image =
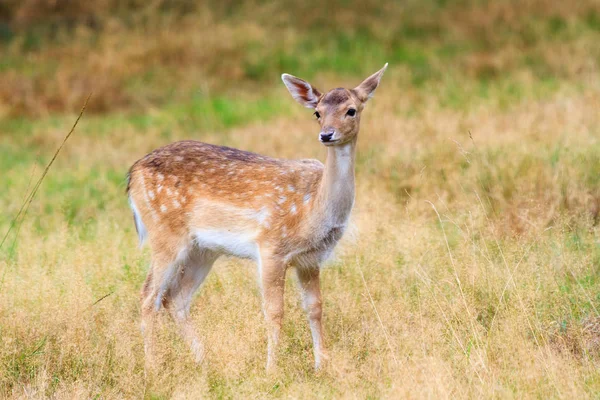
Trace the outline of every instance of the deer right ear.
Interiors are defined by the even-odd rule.
[[[321,93],[309,83],[297,77],[287,74],[282,74],[282,80],[290,93],[295,100],[305,107],[314,109],[317,106],[319,98],[321,97]]]
[[[387,68],[388,64],[387,62],[382,69],[373,74],[363,81],[360,85],[356,87],[353,91],[362,102],[366,102],[370,98],[372,97],[374,93],[380,82],[382,76]]]

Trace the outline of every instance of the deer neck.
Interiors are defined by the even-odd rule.
[[[323,176],[317,197],[321,215],[324,219],[325,224],[331,227],[337,227],[345,225],[348,219],[354,203],[355,191],[355,159],[356,139],[345,144],[338,146],[332,146],[327,148],[327,157]]]

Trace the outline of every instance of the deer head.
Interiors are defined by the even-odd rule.
[[[359,131],[360,117],[366,103],[373,95],[387,67],[387,62],[384,67],[364,80],[361,84],[352,89],[337,88],[323,94],[316,88],[306,81],[288,74],[283,74],[282,79],[293,98],[304,106],[315,110],[314,114],[320,126],[319,139],[325,146],[335,146],[347,143],[356,139]]]

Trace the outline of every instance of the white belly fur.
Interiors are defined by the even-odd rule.
[[[231,255],[254,260],[258,260],[259,256],[258,247],[254,237],[246,233],[238,233],[229,231],[217,230],[195,230],[194,235],[195,241],[199,247],[209,249],[224,255]]]

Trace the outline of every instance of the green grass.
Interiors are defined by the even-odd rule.
[[[277,84],[280,73],[287,72],[313,80],[318,74],[335,73],[348,79],[366,75],[389,61],[403,77],[403,84],[416,88],[445,85],[449,77],[462,83],[474,77],[482,82],[482,91],[488,85],[499,85],[527,71],[547,82],[570,80],[574,72],[556,64],[549,47],[560,45],[589,48],[590,56],[597,59],[600,54],[593,45],[597,31],[598,12],[593,8],[585,8],[573,16],[533,9],[531,16],[516,12],[513,18],[497,16],[493,24],[458,11],[480,7],[483,16],[490,2],[426,2],[421,4],[397,5],[365,4],[355,1],[340,1],[320,6],[323,15],[314,12],[310,4],[294,8],[286,3],[275,6],[275,10],[264,11],[265,5],[257,6],[256,12],[281,12],[281,21],[271,20],[257,22],[261,35],[248,35],[232,30],[232,39],[217,44],[211,56],[198,56],[194,51],[195,42],[187,47],[174,40],[164,39],[164,52],[153,48],[135,28],[135,20],[142,31],[158,26],[165,32],[180,30],[189,37],[204,36],[208,33],[193,30],[176,10],[181,5],[166,8],[152,19],[147,15],[139,15],[126,7],[114,9],[116,26],[133,33],[131,43],[111,37],[110,30],[101,23],[86,25],[78,31],[77,19],[61,26],[59,16],[52,20],[39,19],[36,23],[15,28],[10,40],[3,45],[6,54],[0,61],[0,73],[9,76],[16,72],[25,87],[34,87],[42,106],[57,110],[76,112],[77,103],[65,102],[53,92],[65,89],[65,84],[59,85],[52,81],[63,75],[62,82],[83,81],[91,92],[96,85],[96,97],[114,96],[119,99],[103,99],[98,106],[101,112],[129,109],[146,111],[155,107],[167,107],[171,104],[195,104],[202,107],[221,107],[225,126],[237,116],[226,108],[238,104],[203,104],[203,98],[235,97],[239,92]],[[233,10],[209,3],[221,24],[235,26],[243,24],[247,4]],[[352,17],[352,23],[336,18],[328,20],[323,16],[337,9],[361,9],[365,20]],[[35,115],[43,114],[36,105],[24,104],[18,114]],[[14,100],[15,90],[7,90],[0,98],[10,105]],[[113,55],[103,54],[112,44],[111,39],[121,43]],[[88,60],[77,58],[78,46],[88,48]],[[199,95],[200,87],[211,90],[211,96]],[[100,79],[89,82],[87,74],[97,75]],[[106,57],[112,60],[104,65],[96,61]],[[199,19],[205,14],[191,5]],[[476,58],[495,59],[493,64]],[[232,72],[232,63],[240,69]]]
[[[5,57],[0,58],[0,79],[16,76],[25,86],[12,86],[10,97],[29,85],[35,89],[23,98],[50,102],[65,97],[87,72],[114,85],[94,93],[108,108],[89,108],[42,184],[25,218],[0,251],[0,397],[111,398],[313,398],[445,398],[499,397],[592,398],[600,391],[598,338],[600,290],[600,242],[599,237],[600,161],[598,89],[589,76],[597,76],[599,14],[591,9],[572,14],[550,3],[526,16],[515,2],[507,15],[485,2],[428,1],[403,5],[368,4],[369,10],[343,14],[328,9],[352,10],[360,3],[349,0],[325,4],[316,12],[303,3],[290,10],[287,2],[266,9],[255,3],[257,21],[249,17],[248,6],[209,5],[216,18],[192,25],[176,16],[178,4],[161,4],[162,15],[119,17],[118,36],[100,28],[39,26],[0,32]],[[151,150],[175,140],[191,138],[288,158],[323,158],[324,152],[315,138],[318,128],[309,112],[295,105],[278,79],[284,71],[310,80],[318,86],[357,82],[386,62],[391,62],[379,90],[364,112],[357,156],[356,236],[343,244],[339,257],[323,270],[325,327],[333,365],[321,373],[313,373],[310,335],[292,278],[286,282],[286,313],[281,342],[281,371],[271,377],[264,374],[266,341],[254,266],[234,260],[220,260],[195,300],[191,318],[210,348],[206,364],[195,366],[168,317],[160,320],[161,369],[153,379],[146,378],[139,324],[139,292],[151,260],[147,248],[140,251],[125,193],[125,176],[130,164]],[[48,114],[35,108],[0,118],[0,235],[4,235],[25,197],[73,123],[79,104],[58,107]],[[162,39],[160,52],[130,38],[141,31],[153,38],[148,27],[172,28],[174,35]],[[191,43],[199,36],[207,39],[210,58],[176,42],[183,36]],[[203,26],[218,30],[220,42],[204,35]],[[86,50],[86,57],[74,58],[72,45]]]

